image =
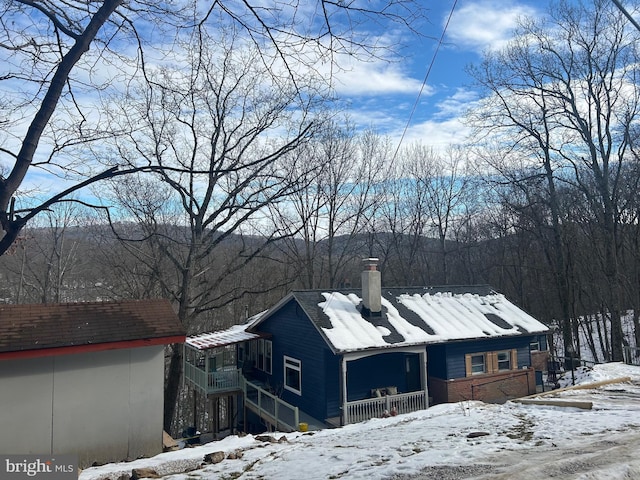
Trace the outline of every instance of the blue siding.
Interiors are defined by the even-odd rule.
[[[539,341],[539,349],[542,351],[548,351],[547,335],[539,335],[534,338]]]
[[[427,346],[427,366],[428,376],[444,379],[447,378],[447,361],[446,344],[437,344],[439,345]]]
[[[448,380],[458,378],[466,377],[465,355],[471,353],[506,350],[517,348],[518,352],[518,368],[527,367],[531,365],[531,360],[529,348],[529,344],[535,336],[526,336],[507,337],[495,339],[479,340],[467,342],[458,342],[427,347],[428,355],[428,371],[430,376]],[[442,362],[445,358],[446,365],[443,369]]]
[[[287,402],[297,406],[304,412],[321,421],[341,414],[341,372],[340,357],[333,355],[323,338],[293,298],[272,316],[259,325],[258,330],[272,335],[272,375],[261,374],[264,381],[282,393],[281,398]],[[518,368],[531,365],[529,343],[539,336],[523,335],[504,338],[447,343],[426,346],[427,356],[428,376],[443,379],[461,378],[466,376],[465,355],[470,353],[518,349]],[[413,354],[389,352],[348,362],[347,388],[349,401],[368,398],[372,389],[396,386],[399,392],[406,392],[412,381],[407,378],[407,356]],[[284,355],[301,361],[301,396],[284,388]],[[541,348],[545,339],[540,337]]]
[[[342,380],[341,373],[340,357],[335,356],[329,349],[325,349],[326,399],[326,418],[336,417],[341,415],[341,406],[342,406],[340,393]]]
[[[336,380],[339,374],[338,360],[330,361],[331,353],[323,338],[298,306],[296,302],[292,300],[272,316],[259,325],[258,330],[264,332],[272,334],[273,360],[272,374],[267,379],[270,385],[282,390],[281,398],[285,401],[298,407],[311,416],[320,420],[327,418],[327,403],[335,404],[336,388],[339,384]],[[284,388],[284,355],[301,361],[301,396]]]

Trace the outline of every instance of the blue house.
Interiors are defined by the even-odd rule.
[[[383,288],[375,259],[367,259],[360,289],[293,291],[269,310],[253,318],[243,331],[254,338],[236,344],[238,367],[249,386],[243,393],[248,419],[252,413],[280,429],[276,408],[290,417],[284,424],[296,426],[307,421],[319,426],[335,426],[358,422],[366,419],[420,410],[436,403],[476,400],[496,402],[536,393],[536,356],[545,355],[547,327],[487,286]],[[268,408],[255,408],[254,400],[269,404]]]

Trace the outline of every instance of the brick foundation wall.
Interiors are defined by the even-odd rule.
[[[522,369],[486,375],[479,375],[451,380],[438,379],[433,377],[429,379],[430,387],[429,394],[433,398],[433,404],[471,400],[479,400],[491,403],[500,403],[510,399],[521,397],[536,393],[535,372],[533,368]]]

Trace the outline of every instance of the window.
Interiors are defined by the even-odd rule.
[[[465,355],[465,362],[466,376],[478,375],[486,373],[491,374],[503,371],[513,370],[518,368],[518,360],[517,349],[492,352],[480,352]]]
[[[511,370],[511,351],[502,351],[497,353],[497,366],[499,371],[506,370]]]
[[[530,343],[530,351],[539,351],[540,349],[540,343],[538,340]]]
[[[271,374],[272,360],[272,351],[271,340],[266,340],[262,338],[255,342],[256,346],[256,368],[265,372]]]
[[[264,371],[269,374],[273,373],[272,372],[272,344],[271,340],[264,340],[265,345],[264,346],[264,354],[265,358],[264,363]]]
[[[471,373],[472,375],[485,373],[485,358],[484,354],[477,354],[471,356]]]
[[[264,341],[263,339],[259,339],[257,343],[257,360],[256,367],[260,370],[264,370]]]
[[[297,394],[301,395],[301,361],[285,356],[284,359],[284,388]]]
[[[257,342],[257,368],[269,374],[273,373],[272,372],[272,344],[271,340],[259,339]]]
[[[257,342],[252,340],[249,344],[248,354],[248,358],[249,364],[253,367],[257,365],[256,360],[257,362]]]

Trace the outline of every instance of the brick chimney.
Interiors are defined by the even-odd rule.
[[[381,274],[377,269],[378,258],[363,258],[364,268],[361,277],[362,291],[363,309],[362,314],[368,316],[380,316],[382,311],[381,302]]]

